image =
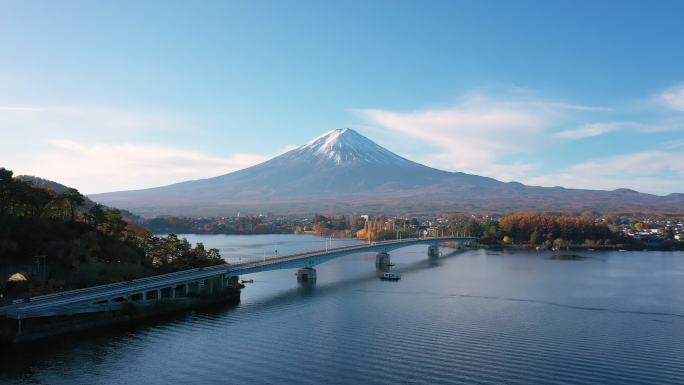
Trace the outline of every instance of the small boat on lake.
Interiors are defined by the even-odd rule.
[[[240,281],[242,282],[240,283],[252,283],[255,281],[252,279],[245,279]]]
[[[401,277],[402,276],[398,273],[392,272],[384,272],[381,278],[381,279],[385,280],[389,280],[396,281],[400,279]]]

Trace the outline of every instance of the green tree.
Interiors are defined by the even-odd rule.
[[[9,213],[10,209],[12,194],[13,187],[14,185],[13,172],[4,168],[0,168],[0,216],[3,216]]]
[[[121,238],[124,236],[124,232],[128,224],[123,220],[119,209],[106,209],[102,218],[102,226],[103,232],[116,238]]]
[[[558,238],[553,241],[553,245],[554,249],[560,250],[561,249],[568,246],[568,242],[567,242],[562,238]]]
[[[496,243],[502,236],[499,226],[499,222],[491,220],[484,225],[486,229],[482,237],[482,242],[487,243]]]
[[[539,243],[540,238],[538,233],[535,229],[530,236],[530,244],[535,245]]]
[[[87,214],[85,216],[86,222],[95,227],[98,227],[105,222],[106,211],[103,205],[99,204],[95,204],[95,205],[91,207]]]
[[[75,221],[75,217],[76,207],[84,205],[85,199],[83,196],[77,189],[72,188],[68,188],[62,192],[60,196],[67,204],[69,208],[71,219],[73,221]]]

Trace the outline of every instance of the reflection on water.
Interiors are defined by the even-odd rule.
[[[582,255],[568,254],[555,254],[555,253],[546,258],[554,260],[577,261],[579,261],[587,259],[592,257]]]
[[[591,253],[592,258],[550,258],[552,253],[465,251],[428,259],[426,246],[414,246],[391,252],[391,267],[377,267],[375,253],[361,253],[340,258],[318,266],[316,283],[298,283],[292,269],[251,275],[238,306],[206,309],[180,314],[133,328],[127,327],[93,335],[65,338],[0,353],[0,383],[91,384],[244,383],[465,383],[669,384],[684,381],[684,253],[635,252],[619,253]],[[308,236],[193,236],[191,241],[219,248],[229,261],[262,255],[276,248],[280,254],[325,248],[325,239]],[[388,269],[402,274],[400,282],[378,280],[378,273]]]

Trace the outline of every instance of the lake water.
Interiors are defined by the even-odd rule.
[[[393,269],[403,275],[398,283],[378,280],[372,253],[351,255],[317,266],[318,280],[314,286],[298,285],[292,269],[251,275],[239,306],[189,312],[132,329],[98,332],[96,336],[71,337],[1,353],[0,382],[11,384],[164,384],[270,383],[339,384],[365,383],[492,384],[684,384],[684,252],[579,252],[587,259],[552,259],[550,253],[468,251],[428,260],[426,246],[412,246],[392,252]],[[325,239],[311,236],[279,235],[238,236],[191,235],[188,240],[219,248],[229,262],[280,254],[325,248]],[[334,246],[354,241],[336,241]]]

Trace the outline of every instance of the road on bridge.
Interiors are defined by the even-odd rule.
[[[93,303],[105,299],[129,296],[133,294],[162,288],[175,287],[175,285],[202,280],[221,275],[228,277],[273,270],[306,267],[311,267],[338,257],[355,253],[388,251],[407,246],[419,244],[427,244],[431,245],[449,242],[458,242],[463,243],[476,242],[478,238],[470,237],[436,237],[432,238],[410,238],[406,239],[375,242],[370,243],[295,254],[279,257],[274,257],[238,264],[225,264],[202,268],[198,268],[117,283],[55,293],[15,301],[10,304],[0,307],[0,314],[11,318],[53,315],[62,314],[73,314],[78,308],[91,307]]]

